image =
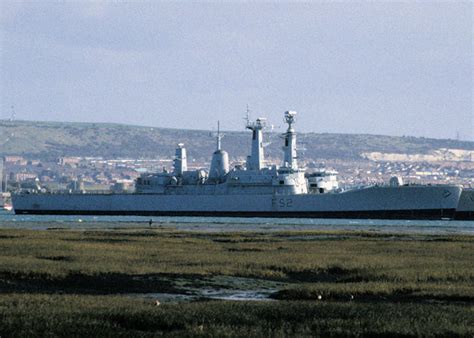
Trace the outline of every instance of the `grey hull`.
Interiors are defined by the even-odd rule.
[[[461,194],[458,207],[455,214],[455,219],[458,220],[474,220],[474,189],[464,189]]]
[[[182,195],[138,194],[18,194],[13,196],[13,206],[16,213],[43,214],[123,215],[144,215],[197,216],[280,217],[331,218],[378,218],[401,219],[432,219],[453,218],[461,196],[461,188],[453,186],[403,186],[399,187],[373,187],[340,193],[317,194],[277,195]]]

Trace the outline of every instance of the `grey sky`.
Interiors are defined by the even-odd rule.
[[[280,125],[284,110],[293,109],[299,112],[298,129],[303,131],[408,135],[444,138],[455,138],[457,131],[463,139],[474,140],[473,111],[473,8],[472,2],[434,2],[296,3],[229,3],[225,4],[144,2],[138,3],[75,2],[71,3],[17,3],[2,0],[0,7],[1,19],[1,118],[8,118],[13,104],[19,119],[126,123],[164,127],[211,129],[219,118],[224,129],[242,130],[246,104],[250,105],[253,116],[266,116],[272,124]]]

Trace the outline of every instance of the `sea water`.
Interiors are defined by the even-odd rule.
[[[0,215],[0,228],[44,229],[53,228],[79,228],[83,229],[92,228],[115,228],[146,227],[150,226],[150,219],[152,227],[166,226],[181,230],[187,230],[211,232],[262,231],[315,230],[352,230],[397,233],[444,234],[463,234],[474,235],[474,221],[464,221],[442,220],[437,221],[425,220],[396,220],[350,219],[276,218],[214,217],[156,217],[134,216],[95,216],[61,215],[15,215],[12,211],[1,210]]]

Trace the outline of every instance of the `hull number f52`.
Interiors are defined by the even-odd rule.
[[[293,206],[293,200],[290,198],[272,198],[272,207],[285,208],[292,208]]]

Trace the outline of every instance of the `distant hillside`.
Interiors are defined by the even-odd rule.
[[[185,143],[189,156],[198,160],[208,160],[215,148],[215,140],[211,137],[209,131],[168,129],[114,124],[41,122],[25,121],[10,121],[0,120],[0,155],[21,155],[29,157],[54,158],[61,156],[100,156],[108,158],[126,157],[131,158],[160,158],[173,156],[176,143]],[[299,147],[304,148],[302,156],[306,158],[329,158],[352,159],[361,158],[362,153],[378,152],[383,153],[428,154],[440,148],[474,150],[474,142],[410,137],[397,137],[376,135],[312,133],[298,134]],[[250,143],[250,132],[226,132],[222,144],[233,159],[244,158],[249,153]],[[278,133],[268,133],[265,139],[272,143],[266,148],[267,156],[280,159],[282,142]]]

